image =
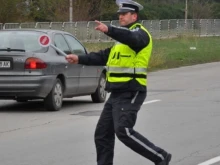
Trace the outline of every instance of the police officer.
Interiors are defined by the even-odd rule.
[[[139,10],[143,9],[143,6],[136,2],[132,1],[124,1],[117,4],[119,8],[118,12],[119,16],[119,22],[121,27],[117,27],[110,25],[108,26],[96,20],[97,25],[95,29],[105,33],[108,36],[117,41],[113,47],[97,52],[92,52],[85,56],[69,55],[65,58],[71,63],[89,65],[100,65],[107,66],[107,71],[106,75],[107,79],[106,86],[106,90],[111,93],[109,98],[106,102],[95,130],[95,142],[97,154],[97,165],[113,165],[113,161],[115,140],[115,134],[118,139],[128,147],[134,151],[155,163],[155,165],[168,165],[171,159],[171,154],[155,145],[138,132],[133,129],[135,124],[138,112],[146,97],[147,89],[147,69],[151,54],[152,48],[152,39],[150,34],[138,21],[138,14]]]

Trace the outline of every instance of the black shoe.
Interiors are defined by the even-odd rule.
[[[169,165],[170,160],[171,162],[172,155],[168,153],[164,160],[157,164],[155,165]]]

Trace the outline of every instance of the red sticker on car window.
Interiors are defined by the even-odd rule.
[[[42,35],[40,36],[38,41],[39,43],[42,47],[46,47],[50,46],[51,42],[51,40],[49,36],[44,34],[45,35]]]

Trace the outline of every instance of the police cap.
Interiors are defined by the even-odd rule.
[[[121,1],[119,0],[117,4],[119,6],[119,10],[116,12],[119,13],[134,12],[138,13],[139,11],[143,9],[143,6],[140,4],[134,1],[130,0],[125,1]]]

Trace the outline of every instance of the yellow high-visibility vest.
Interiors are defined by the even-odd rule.
[[[137,53],[128,46],[124,44],[117,42],[115,44],[111,49],[107,64],[107,81],[110,83],[114,83],[127,82],[133,79],[136,79],[141,85],[146,86],[147,84],[147,70],[152,50],[152,38],[150,34],[141,24],[137,23],[128,29],[133,30],[134,30],[138,27],[142,29],[148,33],[150,40],[149,44],[147,46]]]

